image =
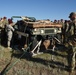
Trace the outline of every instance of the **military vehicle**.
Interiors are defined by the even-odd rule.
[[[32,46],[31,44],[30,48],[34,53],[35,48],[36,50],[38,46],[40,50],[40,47],[44,40],[48,40],[53,39],[53,38],[59,42],[61,41],[58,40],[58,36],[62,33],[61,32],[62,25],[60,24],[51,22],[49,19],[43,20],[35,20],[37,19],[33,17],[21,16],[12,16],[12,19],[17,18],[21,18],[21,20],[18,20],[14,26],[16,32],[15,35],[16,39],[15,37],[16,41],[18,40],[22,42],[19,43],[22,43],[22,46],[28,46],[32,41]]]

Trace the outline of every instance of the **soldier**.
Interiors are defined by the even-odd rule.
[[[69,35],[68,36],[68,42],[69,46],[68,55],[68,63],[71,71],[73,71],[75,68],[75,63],[76,49],[76,12],[71,12],[69,16],[69,17],[71,21],[69,25],[69,27],[68,31],[67,31]]]
[[[64,36],[63,43],[65,44],[67,41],[67,35],[66,37],[69,26],[68,20],[65,20],[64,25],[65,26],[64,29]]]
[[[10,47],[13,34],[14,28],[12,27],[13,25],[13,23],[11,19],[8,19],[9,25],[6,26],[7,38],[7,46],[10,50],[11,48]]]
[[[54,23],[57,23],[57,20],[55,18]]]
[[[1,24],[2,28],[5,28],[5,25],[9,24],[8,23],[7,17],[3,17],[1,20]]]
[[[8,23],[7,17],[3,17],[0,24],[1,28],[1,45],[6,46],[6,36],[5,27]]]
[[[61,21],[62,27],[61,29],[62,33],[61,32],[62,43],[64,43],[64,37],[65,33],[64,28],[65,30],[64,20],[63,19],[59,20]]]

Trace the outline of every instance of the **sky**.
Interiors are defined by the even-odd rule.
[[[50,19],[52,21],[56,19],[59,20],[59,19],[63,19],[68,20],[69,18],[68,17],[71,12],[76,12],[76,0],[0,0],[0,17],[6,16],[7,18],[11,18],[13,16],[23,16],[34,17],[38,20],[46,19]]]

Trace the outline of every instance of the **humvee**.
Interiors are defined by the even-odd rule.
[[[20,40],[21,45],[19,46],[23,45],[21,46],[28,46],[32,41],[32,46],[31,44],[30,48],[33,52],[35,48],[36,49],[39,45],[40,48],[40,44],[42,44],[44,40],[49,40],[54,38],[56,40],[60,42],[58,39],[60,39],[59,36],[61,35],[61,31],[62,25],[60,24],[51,22],[49,19],[43,20],[35,20],[37,19],[33,17],[21,16],[12,16],[12,19],[17,18],[21,18],[21,20],[17,20],[16,24],[14,26],[16,33],[14,35],[16,36],[13,36],[17,38],[15,38],[17,42],[18,39],[18,43]]]

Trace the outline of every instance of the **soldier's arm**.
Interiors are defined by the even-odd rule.
[[[67,26],[66,24],[66,32],[68,32],[69,28],[68,24]]]
[[[16,30],[11,26],[11,30],[14,31]]]
[[[71,27],[71,25],[69,25],[67,31],[68,33],[70,31]]]

